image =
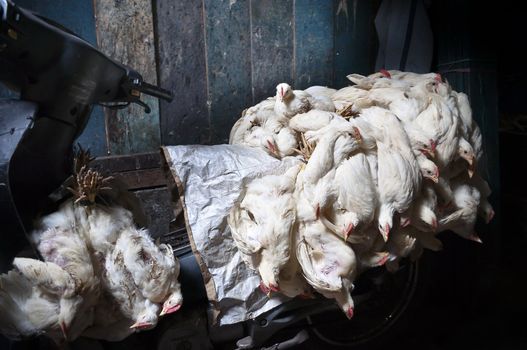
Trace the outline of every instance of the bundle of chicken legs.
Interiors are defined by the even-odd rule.
[[[105,178],[97,171],[87,166],[92,159],[88,152],[81,149],[75,158],[72,182],[69,189],[74,195],[62,203],[56,211],[37,220],[31,239],[44,261],[27,258],[15,258],[13,263],[14,269],[0,276],[0,332],[11,339],[40,335],[46,335],[59,344],[73,340],[80,336],[116,341],[121,340],[135,331],[150,329],[156,326],[159,316],[175,312],[182,306],[182,295],[178,281],[179,263],[169,245],[154,243],[147,230],[138,228],[132,215],[134,197],[130,194],[111,177]]]
[[[348,318],[353,317],[354,305],[351,295],[356,277],[366,269],[384,265],[390,271],[397,271],[400,258],[418,258],[425,248],[437,251],[443,247],[436,234],[449,229],[463,238],[482,243],[473,228],[478,214],[488,223],[495,214],[488,200],[491,190],[476,169],[482,157],[482,135],[473,118],[467,95],[455,91],[437,73],[421,74],[391,70],[383,70],[369,76],[354,74],[348,76],[354,85],[337,90],[316,85],[305,90],[294,90],[284,82],[277,86],[275,95],[246,110],[231,130],[230,143],[260,148],[276,158],[297,157],[303,160],[282,175],[271,175],[258,178],[247,184],[241,196],[230,212],[228,221],[234,240],[245,262],[261,276],[261,290],[269,295],[273,292],[282,293],[290,297],[312,295],[313,290],[336,301]]]

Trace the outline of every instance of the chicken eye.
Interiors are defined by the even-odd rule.
[[[465,150],[462,152],[465,154],[469,153]]]
[[[247,215],[249,216],[250,220],[256,223],[254,216],[251,212],[247,210]]]
[[[429,170],[427,170],[427,174],[431,175],[433,173]]]

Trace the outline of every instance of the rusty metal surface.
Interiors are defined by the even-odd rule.
[[[150,1],[136,0],[94,0],[97,41],[100,49],[109,56],[137,70],[148,83],[157,84],[152,8]],[[160,144],[159,113],[158,99],[143,95],[142,100],[150,106],[153,111],[149,114],[144,113],[144,109],[140,106],[132,105],[120,111],[105,110],[106,124],[106,130],[108,138],[108,154],[122,154],[152,151],[158,148]]]

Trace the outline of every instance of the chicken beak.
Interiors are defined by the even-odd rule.
[[[177,304],[177,305],[170,307],[163,307],[162,312],[161,310],[160,316],[165,316],[163,315],[170,314],[176,312],[180,309],[182,305],[181,304]]]
[[[432,221],[431,226],[434,231],[436,231],[438,226],[437,221],[435,218]]]
[[[474,156],[464,156],[466,157],[462,157],[466,160],[470,167],[473,167],[474,161]]]
[[[479,236],[475,233],[471,234],[468,238],[470,240],[481,244],[483,243]]]
[[[384,241],[386,242],[387,241],[389,236],[390,227],[387,223],[382,231],[381,229],[381,232],[380,232],[382,236]]]
[[[345,228],[344,233],[344,237],[345,241],[347,241],[349,237],[352,233],[354,228],[354,225],[351,223]]]
[[[402,228],[409,226],[411,222],[411,218],[410,217],[406,217],[402,219],[400,223]]]
[[[382,252],[380,253],[376,253],[379,257],[379,259],[376,265],[377,266],[381,266],[385,265],[389,257],[389,253],[387,252]]]
[[[272,292],[280,292],[280,289],[278,285],[272,283],[268,286],[267,287],[263,281],[260,281],[259,287],[262,292],[267,295],[268,299],[269,297],[270,299]]]
[[[435,153],[430,150],[422,148],[423,149],[419,149],[421,153],[425,155],[427,157],[433,159],[435,158]]]
[[[435,155],[436,150],[437,146],[437,142],[433,140],[430,140],[430,144],[431,152]]]
[[[346,313],[346,317],[349,319],[353,318],[354,314],[354,308],[350,306],[347,310]]]
[[[280,290],[279,286],[274,284],[270,284],[269,287],[270,291],[275,292],[280,292]]]
[[[269,297],[270,295],[271,290],[262,282],[264,281],[260,281],[259,287],[261,291]]]
[[[130,329],[135,329],[133,330],[139,331],[149,329],[153,326],[153,324],[148,322],[137,322],[130,326]]]
[[[359,129],[357,127],[353,127],[353,131],[354,137],[359,144],[361,144],[363,141],[363,139]]]
[[[67,330],[67,327],[65,323],[64,322],[60,322],[60,326],[62,334],[63,334],[64,338],[65,339],[67,340],[68,339],[67,332],[68,334]]]
[[[267,146],[270,151],[275,157],[280,158],[278,154],[277,148],[274,142],[274,141],[267,140]]]
[[[491,220],[492,220],[495,215],[494,209],[493,211],[492,208],[487,217],[486,223],[488,224]]]
[[[469,166],[468,171],[469,178],[472,178],[475,172],[475,171],[473,166]]]

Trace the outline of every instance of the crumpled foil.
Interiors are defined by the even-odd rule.
[[[288,300],[288,298],[280,294],[273,294],[273,298],[268,298],[259,288],[260,278],[256,272],[248,268],[242,259],[232,237],[227,222],[229,212],[235,202],[241,198],[245,185],[253,179],[266,175],[281,174],[301,160],[294,157],[286,157],[281,160],[276,159],[261,150],[239,145],[218,145],[214,146],[191,145],[187,146],[167,146],[162,148],[166,161],[180,192],[190,242],[201,269],[206,286],[207,294],[212,307],[210,314],[212,323],[222,325],[237,323],[257,316]]]

